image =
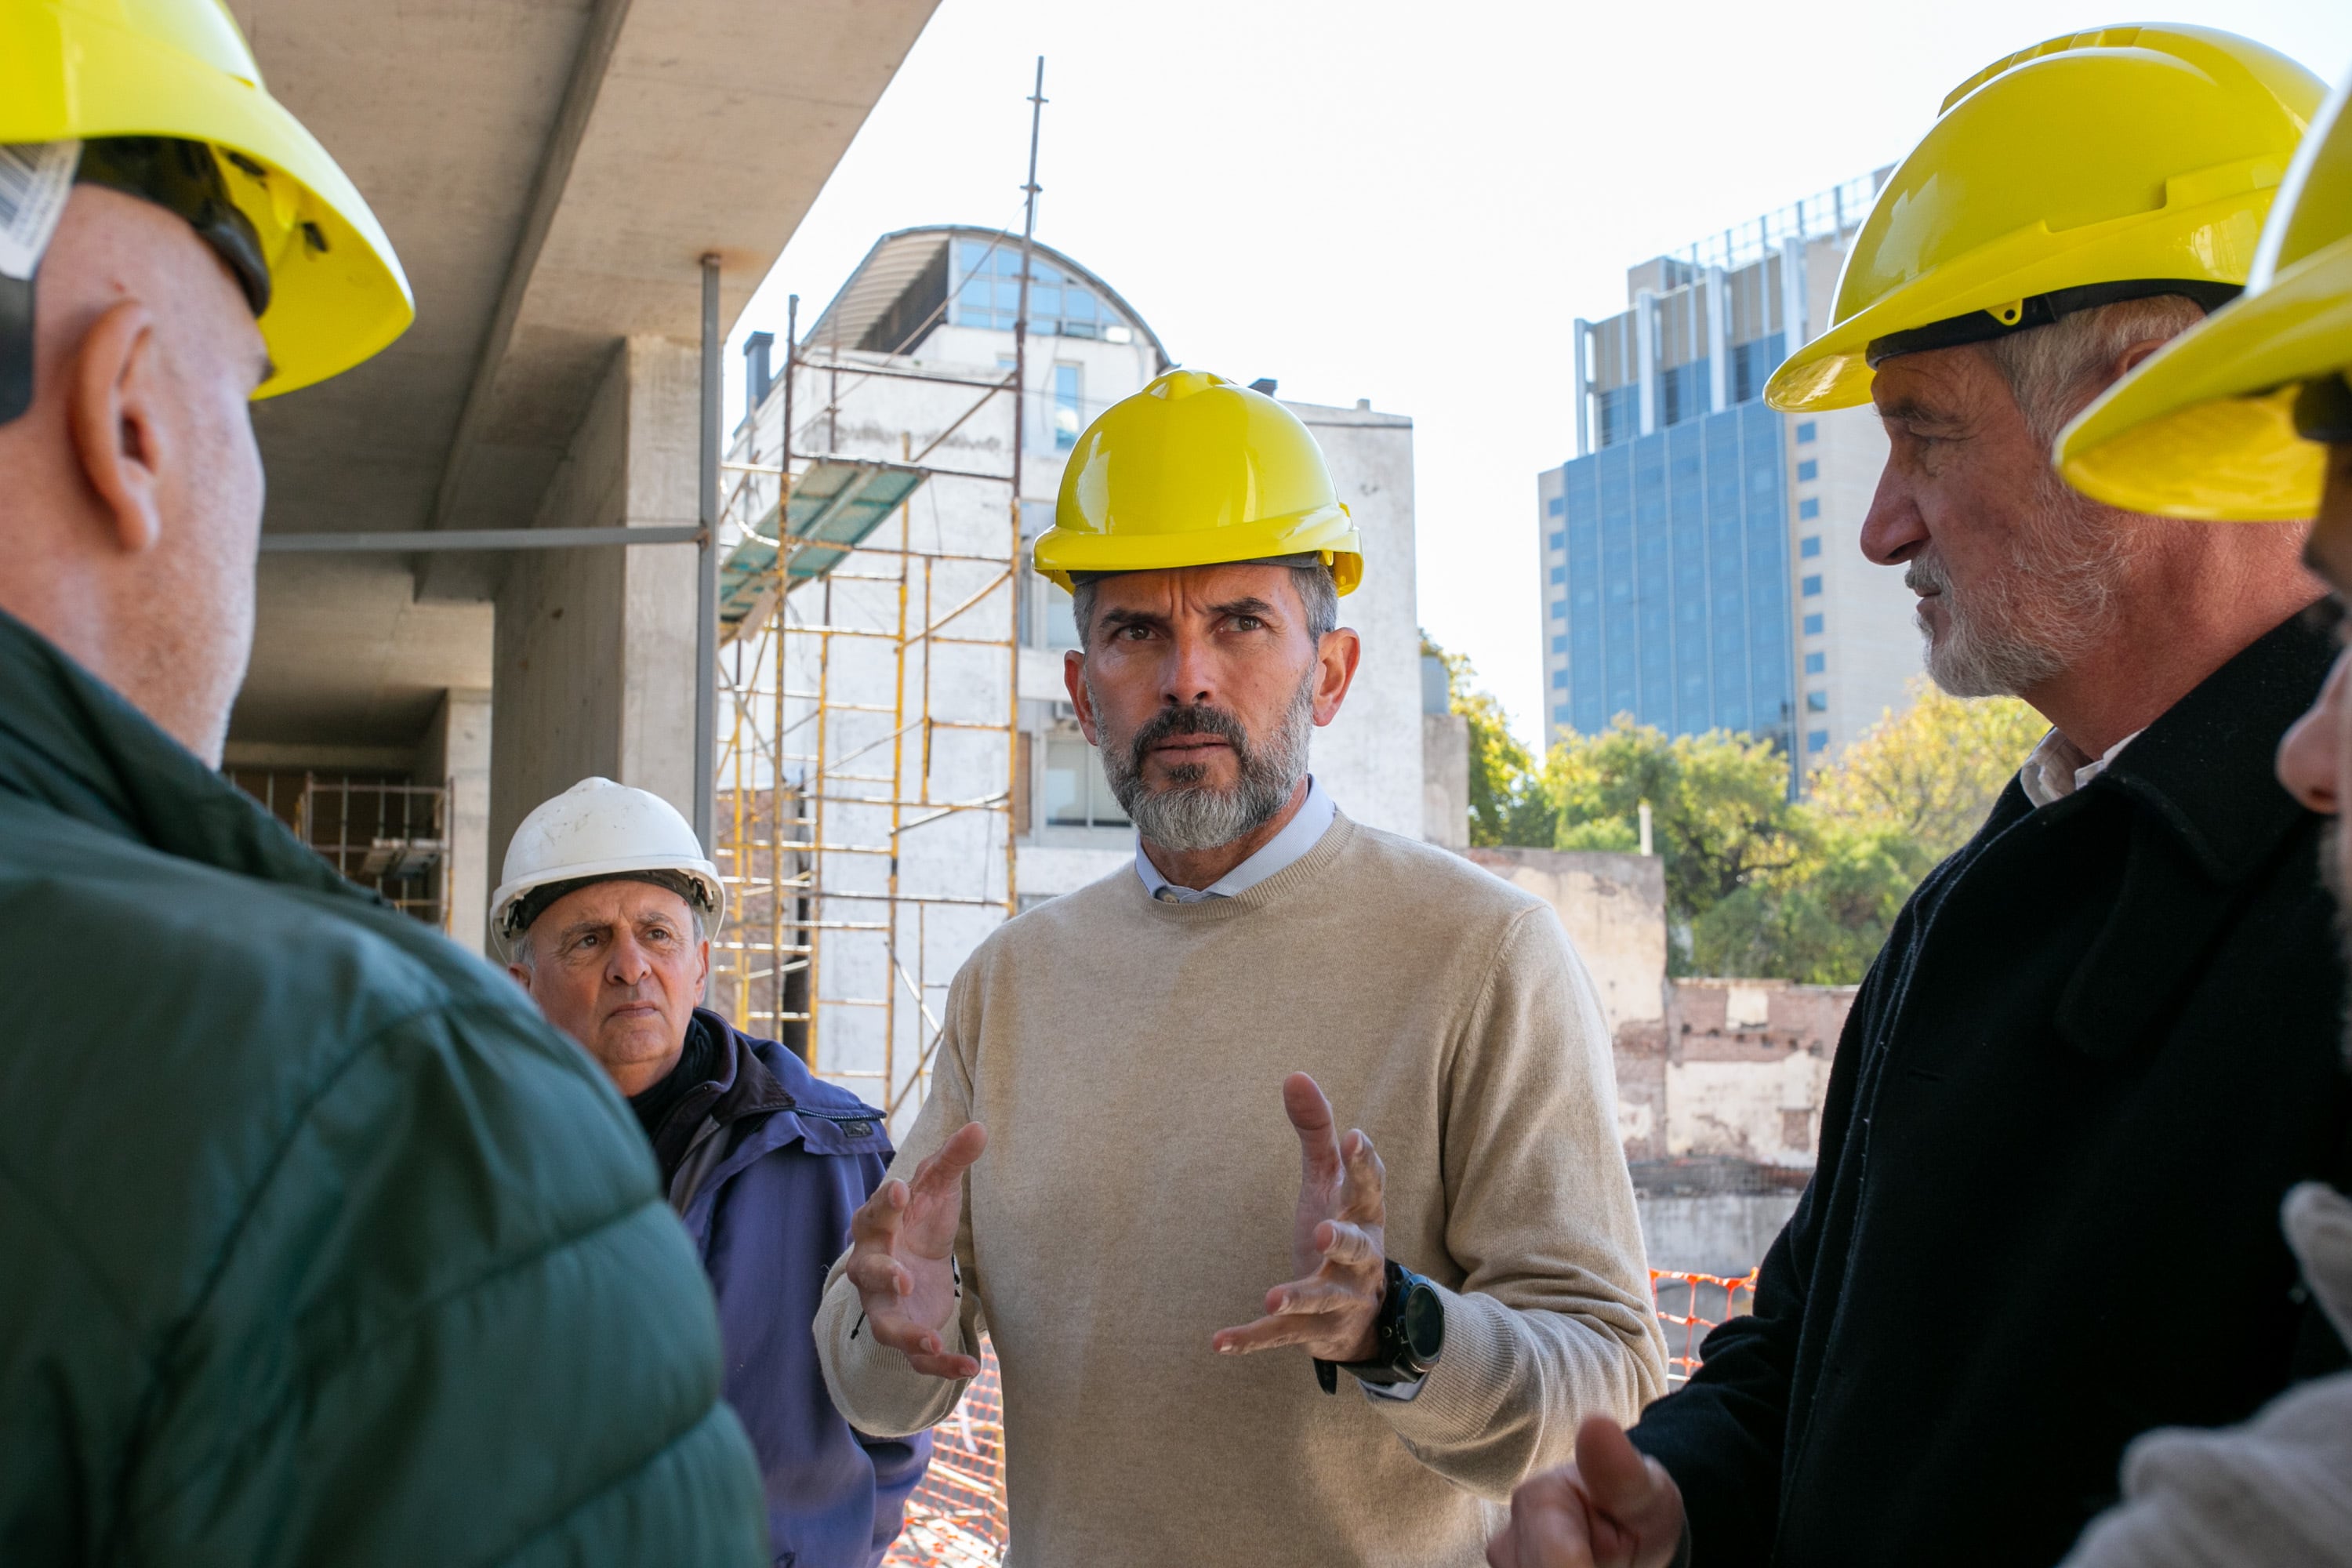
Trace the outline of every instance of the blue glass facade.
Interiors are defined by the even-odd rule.
[[[1564,614],[1567,667],[1551,695],[1550,721],[1590,734],[1622,712],[1674,735],[1723,728],[1790,742],[1794,709],[1785,438],[1782,416],[1756,401],[1602,447],[1560,469],[1567,557],[1547,594],[1554,617]]]

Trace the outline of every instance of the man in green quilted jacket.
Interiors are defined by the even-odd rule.
[[[708,1287],[629,1112],[593,1064],[496,972],[337,878],[215,772],[249,647],[262,487],[247,400],[330,376],[377,350],[407,324],[407,287],[373,217],[322,151],[267,95],[218,0],[0,0],[0,948],[8,960],[0,1035],[0,1564],[750,1564],[768,1562],[761,1487],[740,1427],[720,1399],[719,1338]]]

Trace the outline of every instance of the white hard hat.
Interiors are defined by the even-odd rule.
[[[524,926],[520,918],[527,898],[535,889],[555,884],[657,872],[673,872],[696,889],[710,933],[715,934],[725,916],[725,891],[715,865],[707,858],[688,823],[674,806],[656,795],[600,777],[589,777],[534,809],[517,828],[505,858],[502,882],[492,898],[491,929],[499,941],[509,945]]]

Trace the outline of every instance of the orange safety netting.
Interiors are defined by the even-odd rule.
[[[1010,1533],[1004,1487],[1003,1407],[999,1367],[992,1346],[983,1339],[981,1352],[982,1370],[968,1387],[955,1412],[932,1429],[933,1453],[923,1480],[906,1504],[904,1531],[884,1561],[884,1568],[991,1568],[1001,1563]]]
[[[907,1504],[905,1530],[885,1560],[884,1568],[993,1568],[1002,1562],[1010,1533],[1004,1487],[1003,1405],[999,1369],[992,1346],[982,1341],[982,1368],[953,1415],[933,1429],[933,1454],[927,1475]],[[1668,1384],[1681,1384],[1700,1363],[1700,1346],[1708,1330],[1752,1307],[1756,1274],[1732,1278],[1698,1273],[1651,1270],[1653,1303],[1668,1335]]]
[[[1701,1346],[1708,1331],[1725,1321],[1752,1310],[1757,1277],[1755,1270],[1741,1278],[1652,1269],[1649,1273],[1654,1309],[1666,1332],[1668,1346],[1667,1366],[1669,1388],[1682,1384],[1701,1363]],[[1701,1309],[1715,1307],[1720,1291],[1720,1314],[1709,1317]]]

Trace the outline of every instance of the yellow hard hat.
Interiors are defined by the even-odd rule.
[[[2087,407],[2058,437],[2058,461],[2064,479],[2093,498],[2136,511],[2205,520],[2286,521],[2311,517],[2321,500],[2326,451],[2315,442],[2352,440],[2352,80],[2347,79],[2316,121],[2282,187],[2243,297],[2175,340]]]
[[[1322,556],[1341,595],[1353,591],[1363,572],[1360,534],[1336,491],[1319,447],[1301,420],[1276,400],[1204,372],[1180,370],[1162,374],[1139,392],[1113,405],[1084,432],[1067,461],[1058,495],[1055,526],[1038,539],[1034,553],[1036,571],[1067,590],[1074,574],[1112,574],[1251,561],[1313,552]]]
[[[2189,26],[2117,26],[2063,37],[1993,62],[1946,97],[1936,123],[1883,186],[1847,257],[1828,331],[1792,353],[1769,378],[1765,399],[1784,412],[1838,408],[1869,402],[1874,365],[1894,354],[1979,342],[2048,322],[2071,310],[2155,294],[2184,294],[2211,309],[2232,298],[2249,274],[2264,215],[2326,86],[2292,59],[2230,33]]]
[[[400,335],[415,316],[410,289],[392,247],[362,197],[319,142],[266,90],[250,51],[221,0],[0,0],[0,150],[16,152],[21,170],[45,144],[86,143],[80,178],[128,187],[123,171],[153,161],[152,149],[132,148],[103,174],[92,172],[110,138],[159,138],[209,146],[218,171],[171,169],[166,177],[184,184],[192,177],[226,199],[253,231],[227,240],[207,233],[217,249],[255,252],[261,277],[230,255],[253,302],[275,372],[254,394],[263,398],[326,379],[368,358]]]

